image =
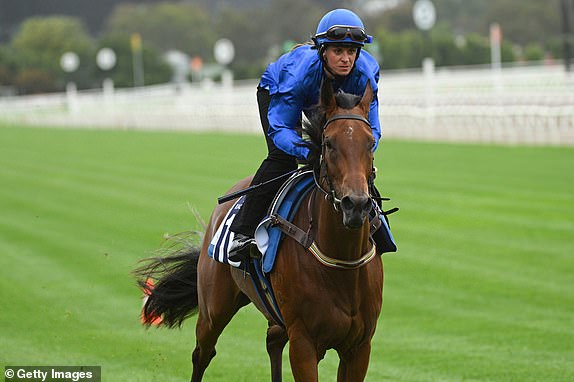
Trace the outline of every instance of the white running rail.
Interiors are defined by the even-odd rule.
[[[420,71],[382,71],[379,87],[380,115],[384,137],[391,138],[426,140],[487,142],[518,144],[574,145],[574,75],[566,73],[559,65],[506,68],[496,73],[487,68],[442,68],[428,75]],[[214,84],[199,86],[182,86],[166,85],[116,90],[113,94],[106,94],[100,90],[82,91],[68,95],[64,93],[43,95],[0,98],[0,122],[8,123],[46,126],[170,130],[221,131],[261,133],[255,94],[257,81],[235,82],[233,88]]]

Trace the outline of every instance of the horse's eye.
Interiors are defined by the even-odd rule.
[[[324,144],[325,148],[329,149],[329,150],[333,148],[332,143],[331,144],[330,140],[325,140],[323,144]]]

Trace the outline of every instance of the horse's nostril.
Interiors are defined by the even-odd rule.
[[[344,211],[355,211],[359,213],[365,212],[369,212],[372,207],[369,197],[355,196],[344,196],[341,201],[341,206]]]
[[[355,204],[354,203],[350,196],[346,196],[342,198],[341,203],[342,209],[348,211],[353,209]]]

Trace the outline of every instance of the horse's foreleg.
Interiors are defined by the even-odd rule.
[[[360,382],[364,381],[367,371],[370,357],[371,347],[371,343],[366,343],[360,347],[351,354],[343,355],[340,354],[340,360],[337,377],[337,382]]]
[[[289,329],[289,354],[291,367],[295,382],[318,382],[318,364],[319,358],[315,344],[311,340],[304,329],[302,331]]]
[[[288,340],[287,334],[284,328],[278,325],[272,325],[268,327],[266,340],[267,350],[270,359],[271,367],[271,372],[272,382],[282,382],[282,356],[283,350]]]

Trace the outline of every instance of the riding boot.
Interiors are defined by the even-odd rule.
[[[229,249],[228,258],[229,261],[238,262],[245,260],[254,255],[258,252],[254,238],[244,235],[240,233],[236,233]]]

